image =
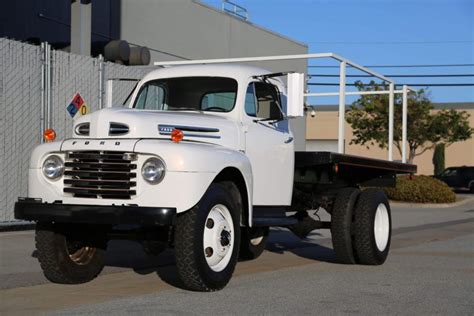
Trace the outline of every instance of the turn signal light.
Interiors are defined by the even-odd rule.
[[[54,129],[48,128],[43,133],[43,137],[46,142],[51,142],[55,140],[56,138],[56,131],[55,133]]]
[[[184,133],[181,130],[177,129],[173,129],[171,133],[171,139],[172,141],[177,143],[181,141],[184,137]]]

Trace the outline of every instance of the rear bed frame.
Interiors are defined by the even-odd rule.
[[[412,174],[416,173],[417,169],[416,165],[410,164],[343,154],[331,152],[295,152],[295,176],[294,180],[295,184],[319,184],[341,186],[367,186],[390,187],[396,185],[396,174]]]

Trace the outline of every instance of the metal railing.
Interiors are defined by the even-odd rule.
[[[222,0],[222,11],[230,14],[234,16],[242,19],[246,21],[250,20],[249,19],[249,14],[247,10],[247,9],[232,2],[227,0]]]
[[[270,56],[249,57],[235,58],[211,59],[181,61],[159,62],[154,63],[155,66],[167,66],[180,65],[203,64],[232,63],[255,62],[306,59],[333,59],[339,61],[339,92],[310,93],[304,93],[304,97],[316,97],[339,96],[338,109],[339,114],[338,129],[338,153],[344,153],[345,133],[345,118],[346,96],[351,95],[376,95],[389,94],[388,158],[389,161],[393,161],[394,121],[394,94],[403,94],[402,101],[402,162],[406,163],[407,151],[406,153],[407,137],[407,111],[408,93],[415,90],[404,84],[402,90],[395,90],[395,82],[391,79],[381,74],[347,59],[334,53],[315,53],[311,54],[284,55]],[[363,72],[389,83],[389,90],[373,91],[346,91],[346,69],[348,65]]]

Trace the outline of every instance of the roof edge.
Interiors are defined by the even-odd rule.
[[[270,34],[276,36],[304,47],[307,49],[309,48],[308,44],[304,43],[305,42],[298,41],[289,37],[276,32],[248,21],[241,19],[238,18],[222,11],[209,5],[204,3],[200,0],[192,0],[192,2],[208,9],[236,20],[247,24],[261,30]]]

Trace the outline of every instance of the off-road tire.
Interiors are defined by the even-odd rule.
[[[175,234],[175,254],[178,273],[183,283],[188,289],[196,291],[214,291],[222,289],[230,280],[234,271],[238,258],[240,242],[240,201],[236,201],[235,197],[239,196],[237,187],[231,182],[212,183],[198,204],[190,210],[178,215],[176,223]],[[213,271],[207,263],[203,249],[203,235],[207,217],[212,208],[218,204],[222,204],[227,207],[231,214],[234,227],[234,244],[232,254],[227,265],[222,271],[218,272]]]
[[[356,262],[354,254],[352,236],[353,238],[353,216],[355,205],[360,194],[360,190],[356,188],[344,188],[339,191],[333,204],[331,218],[331,232],[333,248],[335,252],[338,262],[346,264],[355,264]]]
[[[38,222],[36,228],[35,239],[39,262],[45,276],[48,280],[54,283],[65,284],[79,284],[89,282],[99,275],[104,266],[105,258],[105,242],[101,240],[96,244],[94,243],[93,247],[95,250],[88,262],[84,264],[78,264],[71,259],[69,250],[70,244],[66,235],[67,229],[48,223]]]
[[[389,202],[384,192],[379,189],[367,189],[361,193],[357,202],[354,213],[354,247],[356,260],[358,264],[373,265],[379,265],[384,263],[389,253],[391,237],[391,219]],[[387,210],[389,223],[388,232],[388,241],[383,251],[380,251],[376,245],[374,229],[374,223],[376,211],[379,204],[384,204]]]
[[[241,239],[239,256],[241,260],[252,260],[258,258],[263,252],[265,248],[268,235],[269,231],[269,227],[252,227],[254,228],[246,227],[241,227]],[[258,244],[253,244],[251,240],[262,237]]]

